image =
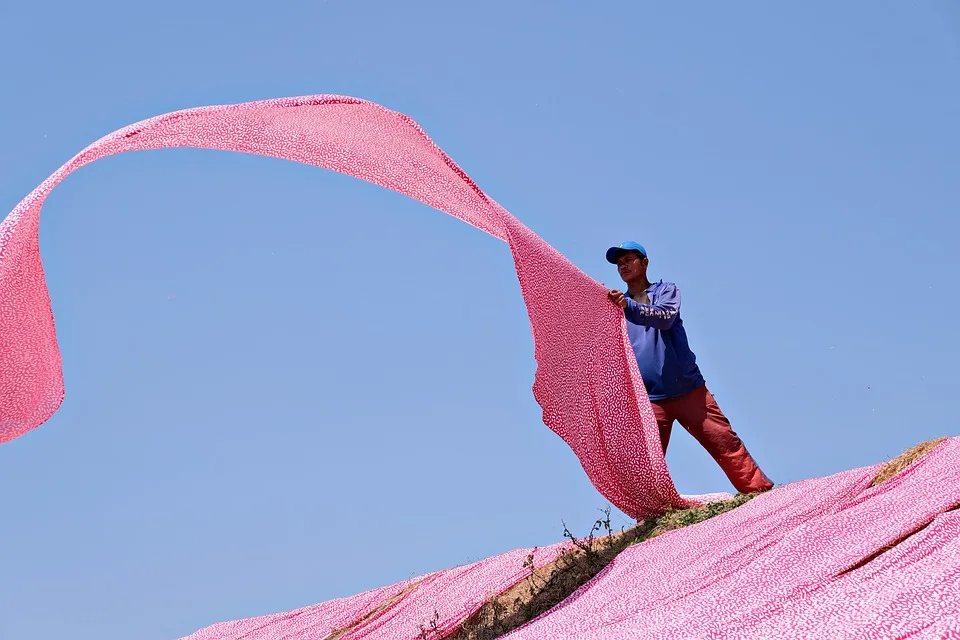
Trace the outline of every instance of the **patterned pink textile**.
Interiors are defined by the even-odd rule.
[[[520,549],[478,562],[437,572],[347,598],[338,599],[288,612],[212,625],[180,640],[315,640],[327,637],[335,629],[351,629],[342,640],[417,640],[421,635],[421,627],[432,630],[434,621],[436,628],[445,634],[458,628],[493,597],[506,591],[528,576],[532,569],[524,565],[529,555],[533,554],[535,567],[544,566],[570,547],[570,543],[562,543],[539,549]]]
[[[662,455],[656,422],[627,339],[621,311],[606,300],[604,289],[487,196],[408,117],[358,99],[334,96],[314,96],[185,110],[149,119],[107,135],[70,160],[21,201],[0,226],[0,443],[15,438],[45,422],[60,406],[64,393],[59,350],[39,253],[38,232],[40,209],[49,192],[71,172],[102,157],[128,151],[176,147],[214,148],[284,158],[344,173],[399,192],[452,215],[509,243],[532,327],[538,368],[532,390],[543,411],[543,421],[574,450],[593,485],[613,504],[635,519],[660,512],[668,505],[683,507],[699,502],[696,497],[682,498],[675,490]]]
[[[787,485],[706,523],[668,533],[625,551],[603,572],[545,615],[504,637],[511,640],[674,638],[851,638],[960,638],[960,509],[960,438],[944,443],[900,475],[878,487],[869,487],[877,466]],[[352,625],[411,584],[416,586],[393,604],[362,622],[344,637],[351,640],[415,640],[437,612],[441,636],[457,628],[494,595],[506,591],[529,573],[522,563],[531,550],[521,549],[470,565],[458,567],[358,596],[282,614],[214,625],[185,640],[302,640],[325,637],[331,628]],[[544,566],[569,544],[537,550],[537,566]]]
[[[960,615],[960,512],[950,510],[960,506],[960,438],[945,442],[897,478],[870,489],[875,468],[857,470],[827,478],[796,483],[761,496],[742,507],[697,526],[674,531],[625,551],[593,580],[549,613],[504,637],[513,640],[672,638],[870,638],[955,637]]]
[[[336,599],[292,611],[215,624],[200,630],[180,640],[221,640],[258,639],[309,640],[326,637],[335,629],[345,629],[394,598],[403,594],[406,589],[431,576],[424,576],[386,587],[376,589],[347,598]]]
[[[367,622],[346,636],[344,640],[415,640],[421,637],[420,625],[427,629],[433,629],[431,622],[437,616],[436,627],[440,637],[431,631],[427,633],[428,638],[442,637],[458,628],[493,597],[506,591],[531,574],[531,569],[523,564],[533,549],[519,549],[486,560],[440,572],[420,585],[389,611]],[[536,550],[535,563],[537,567],[543,566],[556,558],[559,553],[571,547],[567,542]]]

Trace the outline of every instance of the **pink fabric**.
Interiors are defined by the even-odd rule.
[[[389,611],[370,620],[346,636],[344,640],[415,640],[421,637],[420,625],[431,630],[431,622],[437,614],[437,629],[442,637],[458,628],[493,597],[506,591],[530,575],[530,568],[523,565],[532,549],[519,549],[477,563],[440,572],[420,585]],[[543,566],[556,558],[558,554],[571,547],[567,542],[536,550],[535,563],[537,567]],[[437,637],[435,633],[428,633],[429,638]]]
[[[505,640],[585,640],[703,638],[931,639],[960,637],[960,509],[960,447],[960,439],[951,439],[893,479],[877,487],[869,487],[878,467],[861,468],[829,477],[798,482],[757,497],[748,504],[696,526],[673,531],[624,551],[602,572],[550,612],[505,636]],[[418,637],[420,623],[426,627],[435,610],[440,614],[441,635],[456,628],[494,594],[501,593],[528,574],[521,564],[529,550],[518,550],[485,561],[428,575],[404,598],[345,637],[354,640],[406,640]],[[227,628],[222,635],[191,636],[189,640],[305,640],[323,635],[305,635],[304,629],[329,629],[323,617],[345,608],[338,604],[256,619]],[[538,554],[538,567],[546,563],[565,545],[554,545]],[[291,619],[301,620],[294,635]]]
[[[760,496],[741,508],[697,526],[674,531],[623,552],[602,573],[551,612],[504,637],[513,640],[675,638],[859,638],[949,637],[960,623],[960,514],[949,510],[960,505],[960,440],[953,438],[899,476],[875,488],[867,487],[877,470],[870,468],[791,485]]]
[[[249,640],[260,639],[307,640],[326,637],[335,629],[347,628],[420,581],[431,576],[424,576],[386,587],[379,588],[350,597],[337,599],[288,612],[266,615],[248,619],[217,623],[193,633],[181,640]]]
[[[487,196],[408,117],[358,99],[334,96],[312,96],[179,111],[134,124],[100,139],[65,164],[22,201],[0,226],[0,442],[10,440],[43,423],[58,409],[64,396],[61,362],[38,246],[38,228],[41,205],[51,190],[71,172],[102,157],[128,151],[174,147],[222,149],[284,158],[345,173],[399,192],[452,215],[509,243],[533,331],[537,369],[533,391],[543,410],[543,421],[574,450],[593,485],[613,504],[635,519],[663,511],[666,506],[684,507],[698,502],[697,497],[683,498],[675,491],[662,454],[656,422],[627,339],[621,311],[605,299],[605,290]]]
[[[8,441],[43,423],[56,411],[63,399],[61,364],[38,248],[39,212],[46,195],[70,172],[99,158],[126,151],[183,146],[223,149],[280,157],[339,171],[395,190],[455,216],[509,243],[531,322],[538,368],[533,391],[543,410],[544,422],[572,447],[598,491],[635,518],[693,502],[676,493],[661,455],[657,426],[626,339],[621,312],[605,300],[603,289],[488,197],[408,118],[364,101],[330,95],[186,110],[145,121],[106,136],[69,161],[22,201],[0,225],[0,441]],[[623,552],[608,568],[554,610],[507,636],[516,640],[636,638],[960,638],[960,512],[950,510],[960,504],[960,440],[950,440],[900,476],[876,488],[867,488],[876,469],[868,468],[783,487],[704,524],[669,533]],[[452,629],[488,599],[523,578],[524,549],[471,565],[424,576],[409,593],[355,629],[347,638],[415,638],[437,609],[443,630]],[[307,640],[353,624],[409,586],[410,582],[286,613],[214,625],[189,636],[190,640]]]
[[[430,630],[436,615],[436,627],[444,634],[456,629],[493,597],[506,591],[528,576],[532,568],[524,566],[529,554],[533,554],[535,567],[544,566],[570,547],[570,543],[561,543],[540,549],[519,549],[468,565],[437,572],[347,598],[338,599],[289,612],[212,625],[180,640],[314,640],[326,637],[335,629],[354,627],[342,640],[417,640],[421,635],[420,626]]]

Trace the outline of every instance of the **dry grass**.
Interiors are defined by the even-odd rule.
[[[589,541],[577,541],[582,545],[542,567],[531,567],[531,574],[511,589],[492,598],[480,611],[467,621],[450,638],[457,640],[489,640],[503,635],[554,607],[602,570],[613,558],[634,540],[634,534],[643,524],[628,531]]]
[[[884,465],[879,472],[873,481],[871,486],[876,486],[898,474],[942,442],[947,438],[938,439],[918,444]]]

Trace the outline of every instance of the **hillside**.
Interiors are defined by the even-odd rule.
[[[797,482],[758,496],[738,496],[733,500],[685,510],[674,510],[624,531],[612,531],[609,518],[597,520],[589,537],[580,540],[565,530],[566,541],[540,549],[521,549],[463,567],[457,567],[354,596],[284,613],[213,625],[184,640],[437,639],[475,640],[501,637],[514,639],[715,637],[760,638],[960,638],[960,514],[960,438],[922,443],[889,462],[826,477]]]

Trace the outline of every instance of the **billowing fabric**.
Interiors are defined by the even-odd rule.
[[[757,497],[748,504],[698,526],[673,531],[629,549],[557,608],[504,637],[510,640],[713,638],[814,638],[818,639],[929,638],[955,637],[960,621],[960,512],[952,510],[960,506],[960,438],[943,443],[902,474],[876,487],[869,487],[876,468],[861,469],[826,478],[796,483]]]
[[[128,151],[177,147],[220,149],[284,158],[348,174],[401,193],[454,216],[502,240],[510,246],[531,324],[538,366],[533,389],[547,425],[573,449],[592,483],[604,497],[628,515],[638,518],[663,511],[667,506],[686,507],[705,498],[679,496],[669,476],[660,446],[657,425],[627,338],[621,310],[607,300],[605,287],[591,279],[481,191],[408,117],[359,99],[335,96],[312,96],[185,110],[149,119],[106,135],[71,159],[18,204],[0,226],[0,442],[15,438],[45,422],[60,406],[64,393],[60,356],[39,252],[38,229],[41,205],[52,189],[71,172],[100,158]]]
[[[180,640],[317,640],[328,637],[335,630],[343,633],[342,640],[418,640],[427,629],[427,637],[441,637],[458,628],[492,598],[510,589],[528,576],[533,569],[547,565],[572,547],[569,542],[538,549],[519,549],[478,562],[433,573],[347,598],[337,599],[289,612],[212,625]],[[527,566],[527,560],[532,554],[533,566]]]

